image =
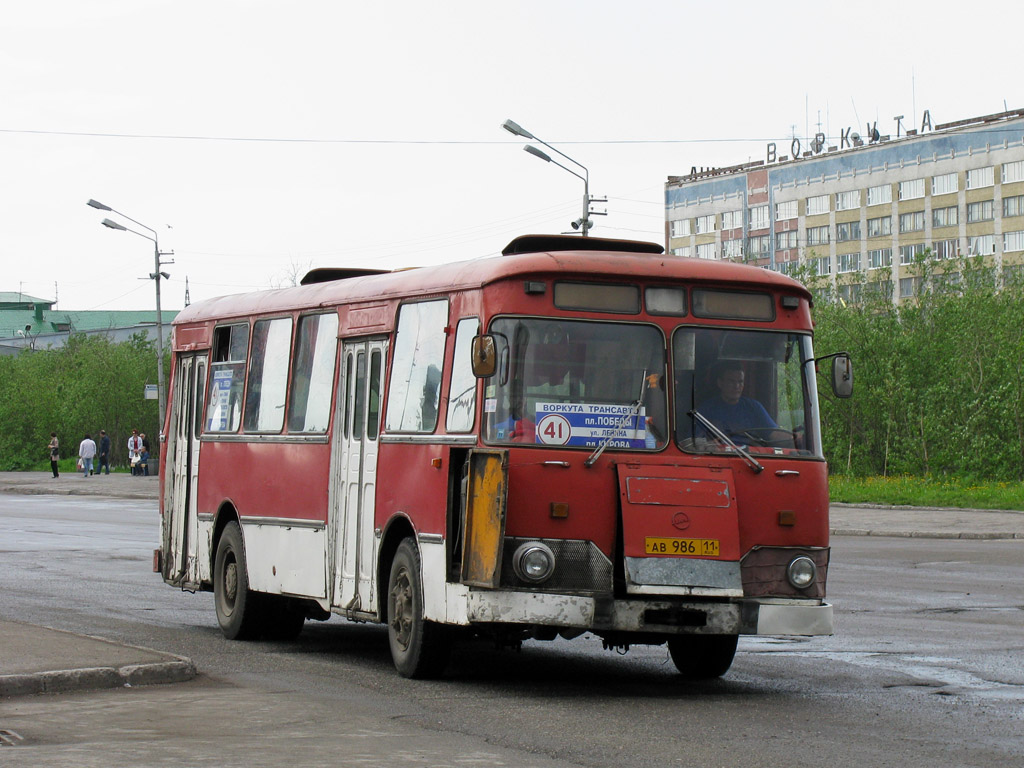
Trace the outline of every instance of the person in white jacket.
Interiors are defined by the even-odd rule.
[[[96,454],[96,444],[91,438],[89,434],[86,434],[79,447],[79,455],[83,476],[87,477],[92,473],[93,467],[93,460]]]
[[[139,434],[137,429],[133,429],[131,437],[128,440],[128,453],[130,466],[132,475],[140,474],[137,468],[140,461],[140,456],[143,446],[143,441]]]

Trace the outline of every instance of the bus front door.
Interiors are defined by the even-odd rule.
[[[332,449],[332,477],[329,506],[332,531],[328,541],[333,541],[333,605],[351,616],[376,614],[375,578],[376,554],[374,531],[374,508],[380,413],[382,368],[386,352],[386,339],[344,342],[339,391],[345,394],[339,398]]]
[[[167,582],[184,587],[197,588],[202,577],[210,575],[200,573],[200,559],[197,555],[198,529],[196,489],[203,415],[203,403],[207,373],[207,354],[178,357],[167,439],[164,449],[167,453],[165,464],[164,491],[164,516],[162,522],[162,575]]]

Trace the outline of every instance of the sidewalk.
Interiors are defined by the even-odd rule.
[[[184,657],[59,630],[0,619],[0,697],[20,695],[180,682],[194,678],[197,672],[192,661]]]
[[[37,693],[176,682],[192,679],[197,673],[192,660],[143,648],[132,647],[97,638],[0,619],[0,697]],[[831,506],[832,534],[837,535],[961,539],[1024,539],[1024,512],[868,506],[836,504]],[[0,472],[0,493],[82,495],[146,499],[156,504],[160,485],[157,477],[134,477],[123,473],[85,478],[77,474],[54,478],[48,473]]]

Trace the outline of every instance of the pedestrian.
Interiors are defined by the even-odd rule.
[[[90,435],[86,434],[79,447],[79,458],[84,477],[88,477],[91,473],[93,468],[93,460],[96,454],[96,443],[92,440]]]
[[[105,468],[105,472],[108,476],[110,473],[109,456],[111,443],[110,439],[104,429],[99,432],[101,436],[99,446],[98,463],[95,471],[98,476]]]
[[[148,463],[150,456],[150,444],[144,432],[139,434],[142,441],[142,450],[140,454],[140,463],[144,476],[149,476],[149,470]]]
[[[54,478],[59,477],[58,460],[59,462],[59,442],[55,432],[51,432],[51,439],[48,444],[51,468]]]
[[[132,435],[128,440],[128,453],[131,472],[133,476],[138,474],[138,465],[140,460],[140,456],[142,448],[142,442],[137,429],[132,429]]]

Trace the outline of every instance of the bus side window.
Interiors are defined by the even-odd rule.
[[[287,389],[288,369],[292,331],[292,318],[269,319],[255,322],[252,338],[250,364],[246,387],[246,397],[243,422],[243,430],[247,432],[280,432],[284,423],[284,413]]]
[[[217,327],[214,332],[213,357],[210,366],[210,377],[205,428],[206,432],[237,432],[241,421],[241,407],[248,346],[248,324],[243,323]]]
[[[303,316],[299,319],[293,363],[292,384],[288,408],[288,431],[294,433],[325,433],[329,423],[334,381],[334,373],[337,350],[338,314],[333,313]]]
[[[400,307],[390,374],[386,418],[386,427],[389,432],[433,432],[437,425],[441,376],[443,368],[449,304],[444,300],[405,304]]]
[[[455,433],[472,431],[475,421],[475,411],[477,380],[472,371],[471,355],[473,338],[479,331],[479,321],[475,318],[466,318],[459,321],[457,328],[446,422],[446,431]]]

